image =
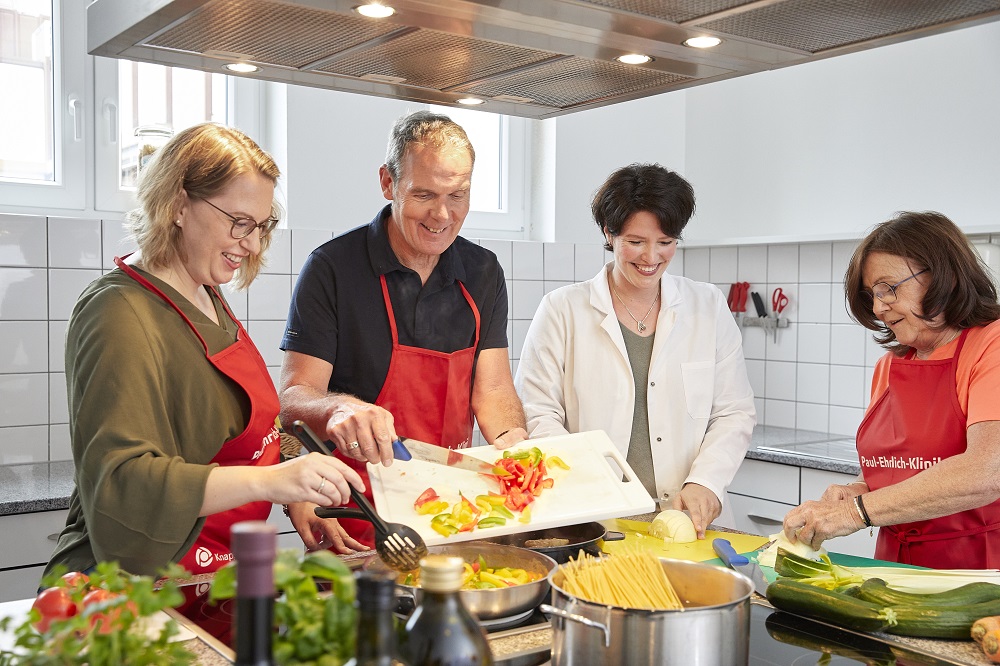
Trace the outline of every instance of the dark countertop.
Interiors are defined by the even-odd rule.
[[[747,458],[751,459],[850,474],[859,474],[859,466],[853,438],[821,432],[758,425],[754,431]],[[70,461],[0,465],[0,516],[67,509],[74,484],[74,464]]]

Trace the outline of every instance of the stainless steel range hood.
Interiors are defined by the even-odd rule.
[[[472,96],[486,100],[483,110],[535,118],[545,118],[888,44],[1000,18],[1000,0],[385,0],[397,13],[386,19],[367,19],[352,10],[361,0],[94,0],[87,8],[88,51],[92,54],[218,72],[223,64],[239,60],[260,66],[255,78],[452,106],[459,98]],[[695,49],[681,45],[686,38],[703,35],[716,35],[724,41],[713,49]],[[647,65],[624,65],[614,59],[625,53],[641,53],[654,57]]]

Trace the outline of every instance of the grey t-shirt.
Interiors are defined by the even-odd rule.
[[[651,496],[656,500],[657,494],[653,466],[649,433],[647,401],[648,376],[655,334],[645,337],[633,332],[626,326],[620,323],[628,356],[635,382],[635,398],[631,433],[627,461]]]

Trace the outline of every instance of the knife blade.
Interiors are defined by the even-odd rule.
[[[765,597],[768,584],[767,578],[757,563],[751,561],[746,557],[737,553],[729,541],[723,538],[717,538],[713,540],[713,549],[722,561],[730,568],[742,574],[750,580],[756,592]]]
[[[484,474],[495,474],[495,469],[492,464],[444,447],[405,437],[401,437],[393,441],[394,458],[405,461],[414,458],[428,463],[437,464]]]

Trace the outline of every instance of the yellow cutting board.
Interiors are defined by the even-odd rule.
[[[648,531],[649,523],[623,519],[611,519],[600,522],[609,530],[625,533],[625,541],[604,541],[603,552],[613,553],[622,549],[639,548],[650,552],[659,557],[665,557],[690,561],[707,561],[717,557],[712,547],[712,541],[716,538],[724,538],[730,541],[737,553],[745,553],[753,551],[768,543],[769,537],[707,530],[705,539],[685,544],[666,544],[662,538],[649,536]]]

